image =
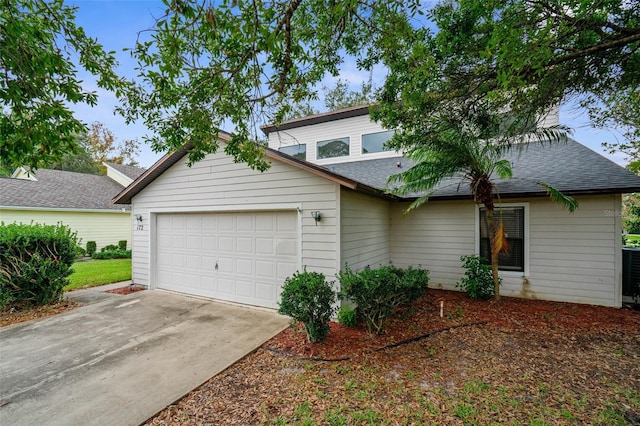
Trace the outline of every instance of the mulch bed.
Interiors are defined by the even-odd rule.
[[[76,308],[79,304],[68,300],[60,300],[62,301],[52,304],[43,306],[20,309],[14,307],[0,311],[0,327],[2,327],[35,319],[42,318],[64,312]]]
[[[615,309],[596,306],[503,297],[497,302],[493,300],[486,301],[472,300],[463,293],[443,290],[429,289],[426,295],[411,306],[397,313],[386,325],[382,335],[373,335],[367,332],[366,328],[362,323],[356,328],[345,327],[334,322],[330,323],[331,330],[325,342],[319,343],[308,343],[303,330],[287,329],[266,343],[263,347],[284,352],[301,357],[316,359],[337,359],[358,357],[401,342],[447,330],[453,327],[468,326],[490,323],[492,329],[507,332],[518,330],[555,332],[564,333],[573,330],[605,330],[614,328],[623,332],[636,333],[640,332],[640,314],[627,309]],[[444,314],[440,317],[440,305],[442,301]]]
[[[134,285],[130,285],[106,291],[105,290],[106,293],[124,295],[131,294],[139,291],[146,290],[146,286]]]
[[[287,328],[254,352],[148,420],[149,425],[232,424],[594,424],[634,424],[640,409],[640,311],[502,297],[499,302],[470,300],[464,293],[429,289],[426,295],[411,307],[399,313],[385,325],[384,335],[370,335],[363,326],[349,328],[333,323],[327,341],[310,345],[303,332]],[[428,336],[398,346],[380,349],[399,342],[424,335]],[[440,302],[444,303],[440,317]]]

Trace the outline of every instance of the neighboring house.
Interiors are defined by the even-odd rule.
[[[453,289],[464,273],[459,256],[487,252],[487,231],[480,224],[483,210],[473,202],[466,183],[452,182],[443,185],[426,204],[405,216],[404,211],[419,194],[402,198],[386,193],[386,178],[411,166],[408,161],[394,152],[384,150],[383,143],[392,134],[369,120],[367,108],[361,107],[299,119],[263,128],[270,140],[266,154],[273,165],[263,174],[235,162],[221,150],[188,167],[186,153],[190,146],[165,156],[113,200],[118,203],[131,203],[133,214],[142,216],[142,226],[133,231],[133,279],[137,284],[276,309],[283,280],[302,267],[324,273],[330,281],[345,264],[356,269],[390,263],[400,266],[418,265],[430,271],[430,286]],[[640,178],[571,139],[566,143],[532,143],[520,154],[512,153],[514,179],[497,182],[498,205],[509,234],[511,252],[502,258],[503,295],[621,307],[622,301],[621,193],[640,191]],[[536,180],[543,180],[580,201],[580,208],[571,214],[550,200]],[[222,144],[229,140],[227,135],[219,135]]]
[[[117,244],[119,240],[127,240],[131,244],[132,224],[130,206],[114,204],[111,199],[145,170],[140,168],[131,169],[127,166],[105,163],[108,173],[117,173],[118,180],[105,176],[46,169],[40,169],[33,173],[19,167],[10,178],[0,178],[0,221],[7,223],[27,223],[56,224],[60,222],[68,226],[76,232],[81,241],[81,245],[85,247],[87,241],[96,241],[98,249],[109,244]]]

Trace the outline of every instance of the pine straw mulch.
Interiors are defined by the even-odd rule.
[[[136,285],[126,285],[128,286],[121,287],[114,289],[105,291],[106,293],[122,295],[126,295],[134,293],[139,291],[146,290],[146,286]]]
[[[15,306],[9,307],[0,311],[0,327],[7,326],[35,319],[43,318],[54,315],[77,308],[81,305],[67,299],[60,300],[62,301],[46,305],[33,307],[24,306],[26,307]],[[106,293],[126,295],[147,289],[143,286],[133,285],[129,285],[106,291]]]
[[[67,300],[62,300],[55,303],[42,306],[32,307],[23,307],[15,306],[0,310],[0,327],[2,327],[27,321],[46,317],[67,311],[75,308],[79,305],[75,302]]]
[[[640,424],[640,312],[584,305],[504,298],[500,302],[471,300],[462,293],[429,289],[423,298],[388,322],[383,335],[370,336],[362,326],[353,329],[334,324],[326,342],[319,344],[306,343],[304,334],[289,328],[266,343],[259,349],[190,393],[149,420],[148,425],[238,424]],[[417,336],[424,336],[406,344],[380,349]],[[445,305],[440,317],[441,300]]]

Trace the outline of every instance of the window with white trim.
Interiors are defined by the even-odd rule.
[[[506,253],[500,253],[499,258],[499,270],[504,271],[525,272],[525,234],[525,206],[510,206],[508,207],[496,207],[494,211],[494,221],[497,230],[501,220],[504,226],[508,244],[508,249]],[[485,208],[480,208],[479,215],[479,255],[490,261],[491,256],[490,239],[487,217]]]
[[[342,138],[337,138],[329,140],[322,141],[318,141],[316,145],[317,149],[317,159],[333,158],[336,157],[349,156],[350,152],[350,137],[344,137]]]
[[[306,144],[297,144],[278,148],[279,151],[297,158],[302,160],[306,160]]]
[[[388,151],[391,150],[383,145],[394,136],[394,132],[393,131],[385,131],[381,132],[366,134],[362,134],[362,153],[365,154]]]

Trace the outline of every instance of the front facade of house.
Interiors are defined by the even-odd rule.
[[[382,177],[408,166],[405,159],[381,148],[386,131],[370,121],[365,111],[356,109],[286,123],[278,129],[264,128],[269,137],[271,168],[262,174],[217,152],[188,168],[184,151],[167,155],[114,201],[131,202],[133,215],[141,215],[142,223],[133,230],[133,279],[137,284],[251,305],[276,308],[284,278],[303,268],[324,273],[330,281],[347,264],[353,269],[392,263],[402,267],[417,266],[430,270],[430,287],[453,289],[464,273],[459,256],[482,252],[484,238],[481,218],[484,212],[464,193],[445,191],[415,211],[403,214],[410,201],[384,193]],[[504,261],[502,295],[621,307],[621,217],[621,193],[640,187],[637,178],[592,152],[571,144],[562,150],[574,150],[580,155],[577,164],[588,157],[613,174],[603,182],[592,181],[588,191],[575,182],[573,194],[581,205],[572,215],[549,200],[543,193],[504,186],[501,208],[513,250]],[[522,169],[515,159],[514,171],[530,172],[525,160]],[[562,170],[580,166],[569,163],[561,165]],[[534,150],[530,156],[547,155]]]

